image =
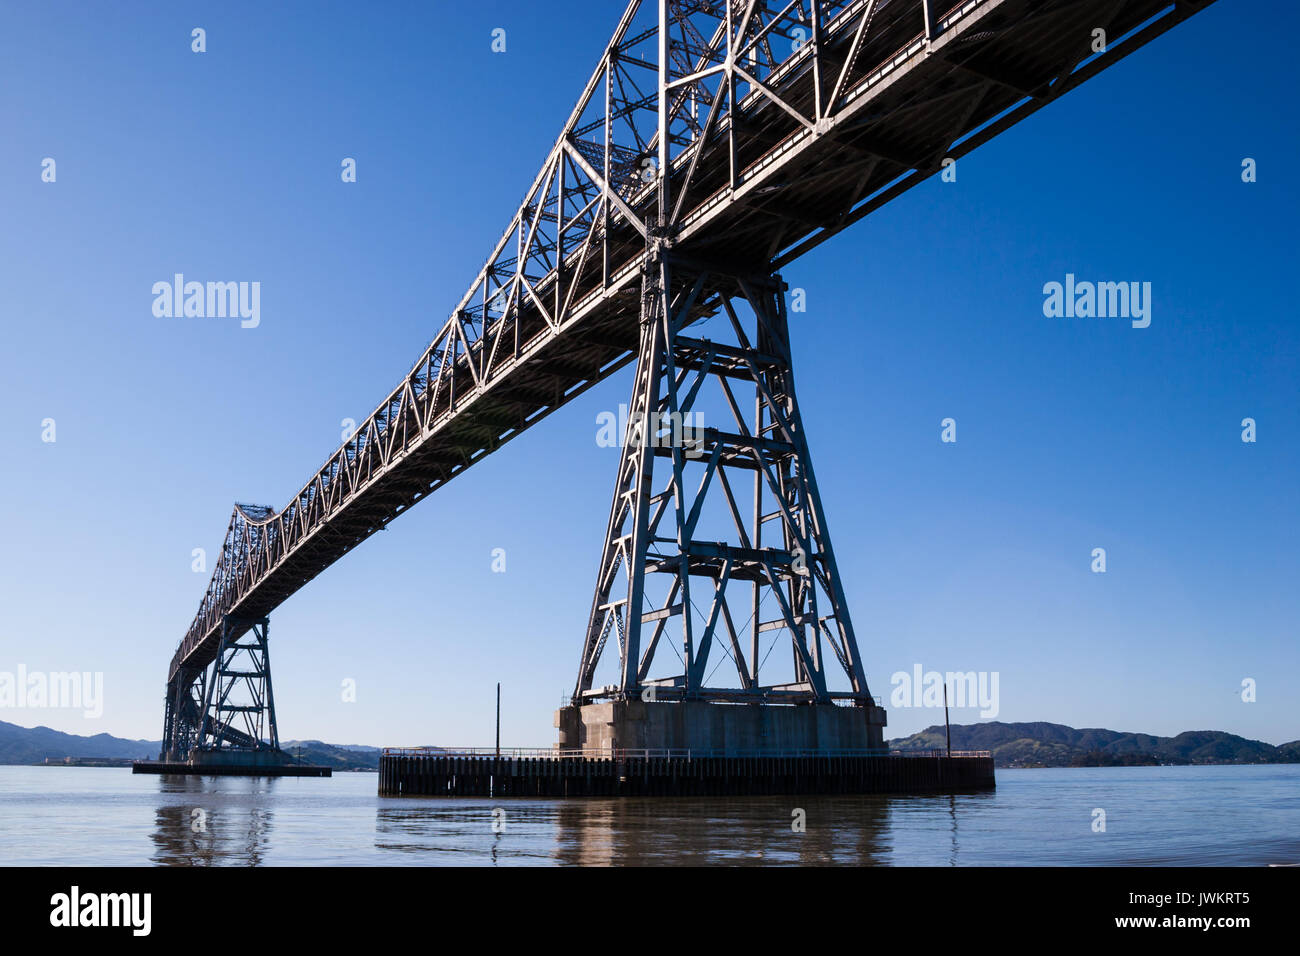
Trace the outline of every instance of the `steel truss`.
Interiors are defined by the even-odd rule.
[[[871,700],[814,476],[805,432],[795,395],[783,282],[776,275],[738,274],[676,257],[660,243],[643,270],[640,344],[626,430],[573,702],[612,698],[829,702],[833,696],[866,704]],[[759,669],[782,631],[791,641],[794,680],[777,685],[763,683]],[[722,428],[690,424],[705,388],[716,388],[730,414]],[[732,541],[702,540],[697,534],[710,495],[731,520]],[[701,306],[726,318],[727,343],[685,334]],[[611,633],[617,636],[619,683],[592,687],[600,660]],[[669,641],[672,621],[682,673],[658,679],[650,677],[655,657]],[[710,657],[718,651],[733,661],[736,684],[710,687]],[[827,649],[848,679],[849,690],[833,693],[828,682]],[[665,578],[662,603],[651,599],[647,578]],[[662,490],[654,490],[655,459],[667,463]]]
[[[209,587],[168,668],[166,739],[184,746],[204,672],[216,656],[228,623],[260,620],[343,555],[469,467],[639,356],[640,280],[658,236],[671,236],[675,249],[708,260],[732,256],[767,274],[782,268],[933,174],[945,159],[959,159],[1210,4],[1202,0],[630,0],[573,110],[483,266],[410,372],[281,510],[236,505]],[[1098,28],[1108,37],[1104,51],[1093,49]]]

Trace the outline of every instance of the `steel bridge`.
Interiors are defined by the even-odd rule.
[[[632,0],[536,176],[478,274],[428,348],[378,408],[282,508],[236,504],[210,584],[169,666],[163,754],[182,759],[195,750],[278,748],[266,640],[268,614],[337,559],[476,462],[625,365],[636,363],[631,410],[572,701],[652,694],[661,699],[871,703],[795,396],[781,268],[1213,2],[1147,0]],[[774,630],[790,638],[792,679],[764,683],[758,638]],[[735,419],[721,428],[677,429],[707,384]],[[729,542],[698,540],[696,530],[705,496],[735,525]],[[654,655],[675,618],[672,643],[682,671],[665,678],[650,677]],[[595,686],[597,667],[612,634],[620,654],[614,683]],[[709,654],[731,658],[737,675],[724,686],[708,686]],[[710,317],[723,320],[721,339],[689,334]],[[733,614],[738,589],[748,614]],[[664,488],[655,491],[656,458]]]

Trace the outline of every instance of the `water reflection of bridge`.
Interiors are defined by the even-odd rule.
[[[925,845],[927,859],[940,854],[952,866],[960,861],[958,801],[990,799],[987,794],[959,795],[920,796],[883,795],[864,797],[793,796],[671,800],[630,798],[553,801],[382,800],[375,816],[375,848],[384,855],[397,854],[403,864],[466,865],[825,865],[871,866],[898,862],[898,854],[911,852],[913,842]]]
[[[914,795],[824,796],[818,795],[714,798],[590,798],[575,800],[380,798],[371,811],[368,795],[355,802],[293,802],[294,782],[274,779],[161,777],[149,862],[173,866],[259,866],[281,861],[320,861],[322,853],[340,855],[352,864],[370,862],[391,865],[883,865],[918,859],[954,865],[962,862],[961,808],[975,812],[993,793]],[[373,811],[373,835],[367,835],[367,818]]]
[[[155,849],[151,862],[155,864],[185,866],[238,865],[247,866],[263,865],[269,847],[274,816],[271,798],[279,781],[274,778],[219,778],[192,776],[169,776],[160,778],[159,796],[162,803],[156,810],[156,822],[152,837]]]

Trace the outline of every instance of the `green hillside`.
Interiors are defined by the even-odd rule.
[[[990,750],[998,767],[1042,767],[1188,764],[1259,764],[1300,762],[1300,740],[1276,746],[1218,731],[1190,731],[1171,737],[1097,729],[1080,729],[1044,722],[1016,723],[990,722],[971,725],[952,725],[952,750]],[[909,737],[889,741],[890,748],[902,750],[942,749],[946,746],[944,726],[933,726]]]

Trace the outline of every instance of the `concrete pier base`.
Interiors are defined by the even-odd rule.
[[[785,705],[767,704],[734,704],[699,701],[645,701],[633,699],[563,707],[555,713],[559,751],[630,750],[662,750],[751,754],[882,750],[886,713],[882,707],[843,707],[832,704]]]
[[[195,764],[185,762],[137,761],[132,764],[133,774],[200,776],[294,777],[332,777],[332,768],[324,766],[289,764],[285,765]]]
[[[444,750],[432,748],[386,749],[380,758],[379,793],[386,796],[567,797],[809,794],[936,793],[989,789],[995,787],[993,760],[987,752],[890,753],[884,749],[885,711],[877,706],[735,704],[705,701],[646,701],[636,699],[562,707],[554,717],[560,740],[552,750]]]
[[[157,761],[136,761],[133,765],[133,773],[206,776],[306,776],[327,777],[333,775],[330,767],[297,764],[289,753],[275,748],[252,750],[221,749],[207,750],[194,750],[187,760],[164,759]]]
[[[291,755],[282,750],[276,749],[243,750],[231,749],[201,750],[197,749],[190,754],[189,762],[196,766],[213,765],[255,767],[278,767],[292,765],[294,761]]]

